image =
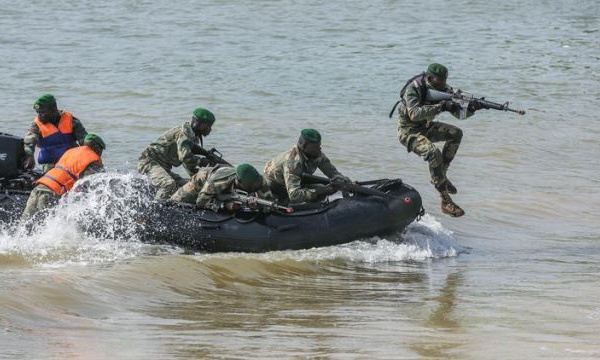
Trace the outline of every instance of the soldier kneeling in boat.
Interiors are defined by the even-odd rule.
[[[103,151],[106,147],[102,139],[97,135],[89,133],[85,136],[82,146],[77,147],[67,150],[53,168],[36,181],[36,187],[32,190],[21,218],[24,220],[30,219],[38,212],[51,206],[57,203],[61,196],[70,191],[77,180],[90,175],[104,170],[101,156]]]
[[[336,188],[331,184],[324,186],[316,184],[306,185],[302,183],[302,173],[314,174],[317,169],[321,170],[327,177],[337,182],[352,182],[349,178],[341,174],[321,150],[321,135],[316,129],[303,129],[301,133],[298,142],[291,150],[281,153],[267,163],[264,169],[265,177],[273,194],[282,200],[286,199],[292,202],[317,202],[336,192]]]
[[[275,200],[269,189],[269,187],[265,180],[251,164],[240,164],[236,168],[230,167],[224,167],[216,169],[206,180],[199,193],[196,200],[196,205],[203,208],[215,211],[223,210],[234,212],[240,209],[242,205],[239,201],[235,201],[233,195],[240,190],[249,194],[256,193],[254,199],[258,198]],[[248,206],[257,208],[259,204],[249,201]]]
[[[215,166],[200,168],[197,173],[192,176],[189,182],[188,182],[177,190],[170,198],[170,200],[175,202],[192,204],[196,204],[199,195],[204,185],[207,181],[209,177],[219,169],[225,166],[219,164]]]
[[[157,188],[156,200],[166,200],[188,181],[172,171],[173,167],[183,166],[187,173],[192,176],[202,167],[208,166],[209,162],[206,158],[198,156],[198,150],[202,148],[203,138],[211,133],[215,118],[214,114],[205,108],[196,108],[193,113],[191,121],[170,129],[153,142],[143,151],[138,164],[138,172],[149,177],[151,184]]]

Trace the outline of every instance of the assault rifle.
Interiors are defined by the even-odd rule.
[[[204,156],[209,162],[212,167],[218,164],[221,164],[229,166],[233,166],[232,164],[223,159],[222,155],[217,149],[213,148],[207,150],[200,146],[196,144],[192,146],[192,153]]]
[[[469,108],[469,105],[476,101],[481,105],[483,109],[490,109],[515,112],[521,115],[525,114],[525,110],[517,110],[509,108],[509,103],[508,101],[503,104],[492,102],[484,99],[484,97],[480,98],[476,98],[472,94],[458,90],[453,93],[448,93],[431,89],[427,89],[426,100],[432,102],[437,102],[445,100],[449,100],[459,104],[461,108],[459,114],[459,119],[465,119]]]
[[[248,193],[238,190],[237,190],[229,196],[228,199],[243,206],[249,207],[252,203],[258,204],[259,208],[266,209],[272,211],[278,211],[289,214],[293,213],[293,208],[280,205],[275,201],[271,201],[260,198],[256,196],[249,195]]]
[[[371,195],[383,197],[389,197],[390,195],[384,192],[374,189],[368,187],[362,186],[357,183],[350,182],[336,181],[328,178],[310,174],[304,173],[302,175],[302,181],[306,183],[315,184],[321,184],[326,185],[331,184],[336,190],[367,195]]]

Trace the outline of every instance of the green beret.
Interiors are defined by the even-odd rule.
[[[85,137],[84,140],[84,144],[95,144],[99,146],[103,149],[106,149],[106,146],[104,142],[101,138],[101,137],[97,135],[92,133],[88,133]]]
[[[427,75],[433,76],[441,79],[446,80],[448,76],[448,72],[447,68],[443,65],[437,63],[433,63],[428,66],[427,72],[426,70]]]
[[[301,132],[301,137],[305,142],[312,143],[316,143],[320,144],[321,142],[321,136],[319,132],[317,130],[313,129],[303,129]]]
[[[212,124],[215,122],[215,118],[214,114],[210,111],[204,108],[196,108],[193,113],[193,117],[198,121],[207,123]]]
[[[236,174],[239,180],[244,184],[253,184],[261,180],[261,176],[258,172],[252,165],[245,163],[236,166]]]
[[[36,100],[33,106],[34,110],[37,110],[41,108],[54,107],[56,107],[56,100],[54,96],[50,94],[45,94]]]

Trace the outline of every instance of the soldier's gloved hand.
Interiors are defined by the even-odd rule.
[[[347,183],[347,184],[352,182],[351,179],[341,174],[337,174],[339,175],[335,175],[331,180],[334,182],[343,183]]]
[[[451,100],[444,100],[440,102],[440,111],[442,112],[446,111],[451,112],[455,112],[460,110],[460,105],[457,103]]]
[[[483,105],[476,99],[470,101],[468,107],[468,111],[473,112],[480,110],[483,108]]]
[[[24,169],[29,170],[33,169],[35,166],[35,161],[34,156],[26,156],[23,162],[23,165]]]
[[[225,209],[231,212],[235,212],[241,208],[241,204],[237,203],[233,201],[228,201],[230,202],[225,203],[224,208],[225,206]]]

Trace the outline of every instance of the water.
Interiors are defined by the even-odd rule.
[[[0,131],[23,135],[34,115],[31,105],[37,97],[48,91],[109,144],[104,161],[112,172],[132,173],[141,150],[162,132],[188,119],[195,106],[213,109],[218,119],[205,145],[216,146],[230,162],[248,162],[260,167],[274,155],[292,146],[301,128],[314,127],[323,132],[324,150],[342,172],[355,179],[401,177],[421,192],[428,215],[400,237],[366,239],[339,247],[261,254],[184,254],[180,249],[143,245],[133,231],[124,237],[117,235],[127,224],[127,207],[116,213],[107,212],[102,196],[81,203],[64,201],[51,221],[29,236],[16,228],[0,228],[0,358],[279,358],[302,357],[349,358],[600,358],[599,214],[600,202],[598,173],[600,146],[597,108],[600,98],[600,5],[594,1],[435,1],[419,4],[396,1],[172,1],[35,1],[2,3],[0,15],[0,93],[4,101]],[[449,67],[451,85],[527,110],[526,117],[486,110],[461,123],[444,115],[438,119],[459,125],[466,135],[449,174],[460,193],[454,197],[468,214],[456,220],[442,214],[423,161],[401,148],[395,136],[396,123],[386,117],[405,79],[423,70],[430,62],[441,62]],[[98,236],[83,235],[75,225],[89,209],[105,214],[114,226]]]

